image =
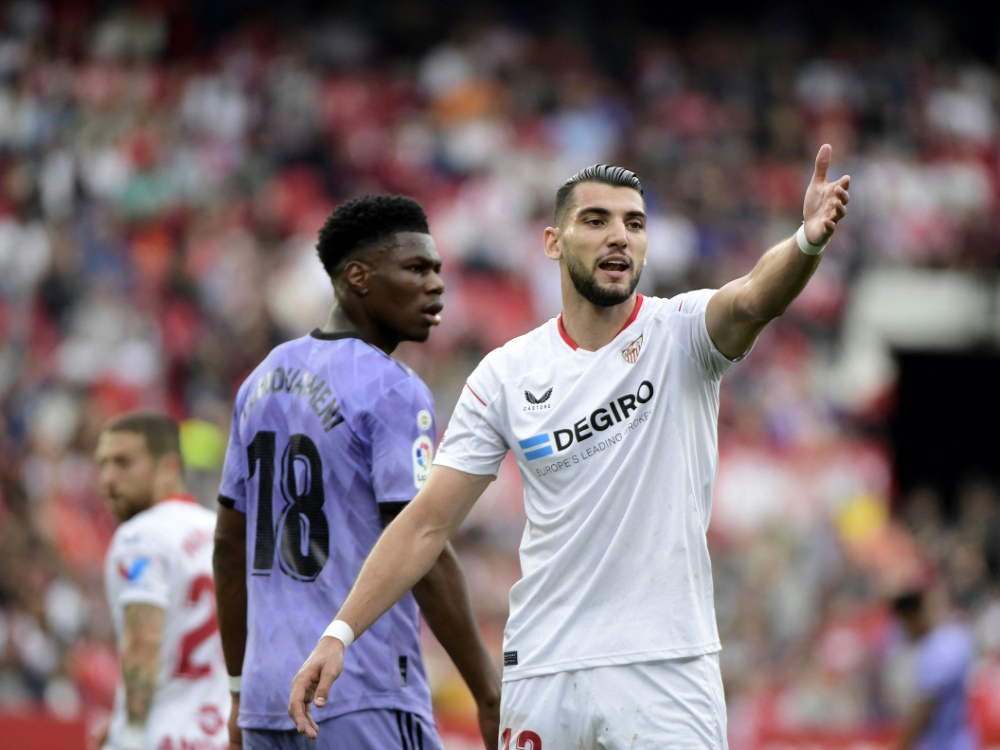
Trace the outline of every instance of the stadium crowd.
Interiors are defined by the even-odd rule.
[[[892,380],[873,392],[834,388],[816,373],[835,355],[853,280],[875,266],[1000,272],[1000,59],[958,45],[939,15],[917,9],[892,17],[893,24],[823,29],[791,14],[767,13],[748,25],[641,23],[636,8],[608,28],[575,15],[558,24],[515,3],[507,14],[434,3],[425,16],[398,2],[383,16],[320,14],[314,5],[240,13],[228,4],[55,2],[18,1],[4,4],[0,32],[0,710],[40,705],[61,716],[97,716],[109,706],[117,669],[102,584],[102,564],[113,523],[97,492],[93,451],[98,430],[111,415],[136,406],[162,407],[184,421],[185,455],[198,498],[213,508],[235,387],[272,345],[308,331],[329,309],[329,287],[311,242],[331,206],[362,192],[413,194],[427,207],[447,279],[444,320],[426,346],[399,349],[435,392],[439,424],[445,424],[466,376],[485,352],[558,312],[558,267],[543,260],[540,243],[556,186],[583,166],[600,161],[632,167],[645,182],[651,253],[640,291],[663,295],[715,285],[745,272],[766,246],[795,229],[816,146],[833,143],[835,168],[852,176],[852,211],[806,292],[723,382],[721,496],[710,533],[733,748],[750,747],[761,722],[844,729],[892,722],[898,715],[889,653],[894,635],[883,606],[886,587],[929,562],[977,633],[977,681],[1000,686],[1000,491],[994,478],[970,474],[951,498],[929,485],[898,491],[883,431]],[[523,518],[516,471],[502,473],[466,522],[458,541],[488,641],[498,654]],[[442,652],[427,644],[441,716],[462,723],[468,700]],[[765,513],[771,491],[798,501]]]

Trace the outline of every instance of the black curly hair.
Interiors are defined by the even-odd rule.
[[[415,199],[404,195],[378,194],[360,196],[347,201],[332,212],[320,230],[316,247],[319,257],[331,280],[335,280],[348,260],[357,253],[398,232],[413,232],[429,234],[429,227],[425,211]]]
[[[628,187],[636,190],[643,196],[643,190],[641,182],[635,173],[625,168],[611,165],[596,164],[583,169],[568,179],[557,191],[554,210],[554,218],[555,226],[561,227],[570,204],[570,197],[575,186],[582,182],[597,182],[620,187]]]

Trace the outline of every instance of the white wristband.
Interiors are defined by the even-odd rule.
[[[807,255],[814,256],[821,254],[830,240],[829,239],[822,244],[818,245],[811,244],[806,237],[803,224],[798,229],[795,236],[798,245],[801,251]]]
[[[132,724],[126,724],[122,729],[119,738],[119,744],[122,750],[143,750],[145,742],[145,727]]]
[[[353,630],[347,622],[335,618],[330,624],[323,633],[323,637],[330,636],[339,639],[344,643],[345,649],[351,645],[355,639],[355,635]]]
[[[241,684],[242,680],[241,675],[228,675],[229,689],[231,693],[241,693]]]

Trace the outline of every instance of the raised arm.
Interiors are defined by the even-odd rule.
[[[424,486],[409,504],[386,529],[370,553],[336,619],[346,622],[357,638],[431,570],[444,549],[450,535],[456,529],[493,477],[489,475],[473,475],[436,465],[432,469]],[[325,705],[332,684],[342,671],[345,645],[339,638],[323,636],[293,680],[288,710],[299,732],[313,739],[317,736],[318,726],[310,714],[310,703]]]
[[[706,323],[709,334],[719,351],[731,360],[746,353],[766,324],[782,314],[803,289],[819,265],[821,254],[809,254],[802,249],[795,235],[770,248],[747,275],[726,284],[710,299],[706,312]],[[821,248],[830,240],[838,223],[846,214],[850,177],[846,175],[831,183],[827,181],[832,151],[831,145],[824,144],[817,154],[814,172],[805,194],[802,231],[807,244]]]
[[[213,558],[217,612],[224,657],[228,674],[234,676],[241,674],[247,639],[246,535],[246,515],[235,510],[220,506],[217,517]],[[240,701],[240,692],[232,689],[232,706],[228,724],[231,750],[242,747],[241,732],[237,723]]]
[[[124,750],[141,750],[145,745],[146,724],[155,694],[159,667],[164,617],[164,610],[158,606],[146,603],[133,603],[125,606],[122,644],[120,654],[120,664],[124,686],[127,723],[121,741]]]

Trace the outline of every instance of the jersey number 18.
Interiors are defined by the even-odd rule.
[[[272,431],[259,431],[247,448],[250,480],[257,476],[259,490],[253,568],[253,575],[270,575],[273,569],[276,539],[280,537],[279,565],[282,572],[296,580],[312,582],[319,574],[329,558],[329,525],[323,510],[324,498],[322,463],[319,452],[310,438],[302,434],[293,434],[284,447],[280,463],[280,491],[285,504],[276,521],[272,521],[276,447],[276,433]]]

